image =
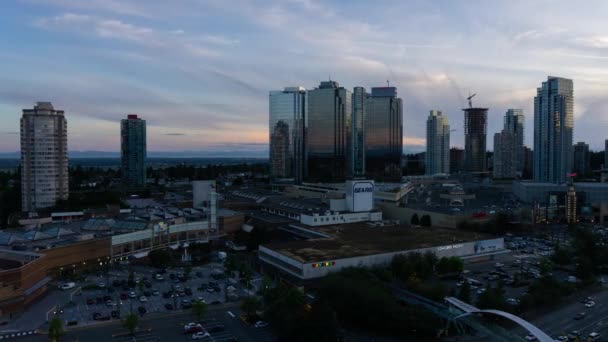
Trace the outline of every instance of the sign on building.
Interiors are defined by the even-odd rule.
[[[347,208],[352,212],[362,212],[371,211],[373,208],[374,181],[368,180],[350,180],[346,182],[346,200]]]

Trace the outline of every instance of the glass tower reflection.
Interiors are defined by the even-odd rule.
[[[368,176],[380,180],[400,180],[401,174],[400,162],[402,153],[402,100],[397,97],[397,92],[395,87],[375,87],[372,91],[367,103],[367,110],[365,122],[365,143],[366,147],[365,156],[366,160],[365,165]]]
[[[306,128],[305,132],[306,138],[306,180],[314,182],[339,182],[343,181],[352,174],[351,138],[352,92],[342,87],[336,81],[324,81],[316,89],[308,91],[307,101]]]
[[[292,179],[297,183],[301,182],[303,178],[304,168],[305,147],[304,140],[304,124],[306,109],[306,90],[302,87],[287,87],[282,91],[271,91],[269,94],[269,143],[270,175],[273,180],[280,179]]]

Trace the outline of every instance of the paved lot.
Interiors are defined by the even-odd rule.
[[[208,304],[212,306],[226,301],[226,288],[229,284],[237,289],[237,293],[243,295],[244,288],[240,283],[234,284],[227,279],[216,280],[211,277],[212,272],[224,271],[221,265],[214,264],[206,266],[193,268],[190,279],[184,282],[170,280],[170,275],[184,271],[180,268],[169,270],[166,274],[162,274],[164,280],[154,280],[155,269],[148,267],[138,267],[134,277],[142,282],[145,277],[149,282],[149,287],[144,286],[142,291],[139,285],[132,289],[125,289],[121,286],[115,287],[111,284],[115,281],[128,280],[128,270],[111,271],[109,275],[100,277],[95,276],[87,278],[87,283],[92,284],[106,283],[106,288],[91,290],[83,290],[81,295],[74,298],[75,305],[71,307],[65,307],[61,316],[64,321],[78,321],[78,326],[99,323],[93,319],[93,315],[97,313],[104,317],[110,317],[112,311],[120,311],[120,318],[131,312],[138,312],[138,307],[144,307],[146,311],[145,315],[156,313],[163,313],[182,309],[182,301],[203,300]],[[163,297],[164,292],[183,290],[187,288],[191,289],[192,295],[183,292],[183,296]],[[147,301],[143,302],[139,299],[148,292]],[[132,290],[136,294],[135,298],[127,297]],[[164,305],[170,304],[175,308],[169,311]],[[109,299],[113,305],[106,304]],[[158,294],[154,295],[154,290],[158,290]],[[210,282],[216,285],[209,287]],[[111,293],[108,287],[114,288]],[[110,320],[118,320],[118,318],[110,318]],[[258,276],[257,282],[261,282]]]
[[[152,315],[143,318],[140,325],[142,331],[137,334],[135,338],[127,335],[125,329],[121,327],[120,322],[110,322],[106,324],[74,329],[67,332],[64,341],[75,341],[73,340],[92,342],[135,342],[170,341],[191,341],[191,334],[183,334],[183,325],[192,321],[192,316],[188,313],[183,312],[174,314]],[[221,332],[211,334],[211,338],[202,341],[224,342],[236,337],[238,341],[253,342],[269,342],[275,340],[269,327],[263,328],[257,328],[246,326],[239,318],[240,312],[237,303],[227,303],[211,307],[206,318],[202,323],[206,330],[216,326],[223,325],[225,330]],[[25,342],[42,341],[48,340],[43,336],[21,338],[19,341]]]

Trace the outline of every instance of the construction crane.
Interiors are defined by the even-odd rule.
[[[469,104],[469,108],[472,108],[472,103],[471,99],[477,94],[475,93],[472,95],[471,95],[468,97],[467,98]]]

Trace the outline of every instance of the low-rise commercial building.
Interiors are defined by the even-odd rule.
[[[395,255],[416,252],[433,252],[439,257],[449,257],[454,256],[469,260],[493,259],[498,255],[509,252],[504,247],[504,239],[482,234],[455,230],[432,228],[408,228],[399,225],[389,226],[382,223],[370,223],[372,222],[318,227],[290,226],[290,232],[297,236],[299,240],[261,245],[257,253],[265,271],[274,272],[287,281],[297,284],[316,279],[347,267],[366,266],[387,266]]]

